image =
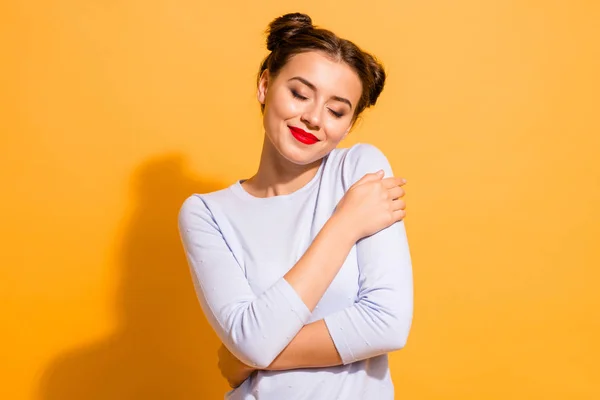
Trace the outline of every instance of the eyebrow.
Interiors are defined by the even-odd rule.
[[[317,89],[314,84],[313,84],[307,80],[299,76],[296,76],[289,79],[288,82],[293,80],[297,80],[301,82],[307,86],[314,91],[317,91]],[[352,109],[352,103],[347,99],[342,97],[336,96],[332,96],[332,99],[345,103]]]

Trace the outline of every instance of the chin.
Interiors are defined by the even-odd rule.
[[[296,140],[290,132],[287,123],[281,130],[279,134],[275,138],[268,134],[267,134],[272,145],[281,156],[292,163],[299,165],[306,165],[311,164],[319,160],[326,154],[323,150],[327,143],[320,142],[310,145],[304,144]]]
[[[289,161],[298,165],[307,165],[318,161],[328,153],[323,151],[324,146],[324,142],[319,142],[312,145],[305,145],[297,141],[291,134],[289,140],[283,140],[278,147],[278,150],[281,155]]]
[[[278,149],[281,155],[289,161],[295,164],[302,165],[306,165],[311,163],[321,158],[316,155],[314,150],[309,147],[303,148],[299,146],[296,146],[292,143],[284,143],[282,147]]]

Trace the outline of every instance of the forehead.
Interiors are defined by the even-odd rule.
[[[353,99],[355,104],[361,93],[362,89],[362,85],[357,73],[347,64],[342,61],[335,61],[320,52],[311,51],[298,54],[291,57],[279,73],[279,77],[286,81],[292,77],[299,76],[311,82],[320,91],[326,92],[330,94]]]

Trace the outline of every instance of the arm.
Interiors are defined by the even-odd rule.
[[[352,306],[346,309],[325,317],[325,321],[344,365],[403,348],[406,343],[412,322],[413,310],[413,285],[411,260],[405,230],[404,221],[400,221],[376,234],[357,243],[357,254],[360,271],[358,301]]]
[[[371,281],[362,275],[369,272],[365,269],[365,273],[361,272],[361,287],[358,302],[349,308],[303,327],[289,344],[265,370],[285,370],[289,369],[325,367],[350,363],[402,348],[406,342],[412,318],[412,287],[410,274],[395,274],[398,282],[385,282],[391,274],[381,273]],[[384,293],[405,286],[405,292],[394,296]],[[337,344],[333,340],[328,327],[339,332],[336,336]],[[389,304],[398,298],[399,304]],[[338,327],[348,327],[342,331]],[[324,322],[329,319],[329,326]],[[398,264],[390,263],[392,267]]]
[[[329,333],[328,329],[323,319],[321,319],[303,327],[289,344],[275,359],[265,370],[284,370],[300,368],[309,368],[334,366],[342,364],[342,360]]]
[[[350,363],[402,348],[406,342],[412,321],[413,299],[412,272],[411,260],[403,220],[373,235],[365,238],[357,243],[357,254],[360,271],[360,286],[358,300],[354,305],[304,327],[267,369],[273,370],[330,366]],[[350,162],[355,168],[348,173],[350,181],[364,173],[383,168],[388,176],[392,175],[391,167],[383,154],[373,146],[365,146],[361,158]]]
[[[342,364],[341,359],[329,334],[326,326],[323,320],[320,320],[307,325],[301,330],[284,350],[275,359],[265,370],[285,370],[299,368],[324,367],[338,365]],[[244,364],[222,345],[219,349],[218,353],[219,361],[218,365],[222,375],[228,382],[232,388],[239,387],[256,369]]]
[[[349,234],[349,230],[339,217],[330,219],[321,230],[305,253],[289,272],[258,297],[254,294],[243,272],[239,266],[204,200],[197,196],[191,196],[182,205],[179,215],[179,230],[188,262],[191,269],[196,291],[205,315],[221,340],[230,352],[244,363],[259,368],[266,368],[301,329],[308,320],[311,312],[337,273],[353,245],[354,239]],[[264,332],[271,332],[267,339]]]

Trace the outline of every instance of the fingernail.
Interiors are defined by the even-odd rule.
[[[404,177],[402,180],[403,183],[406,183],[407,181]]]

